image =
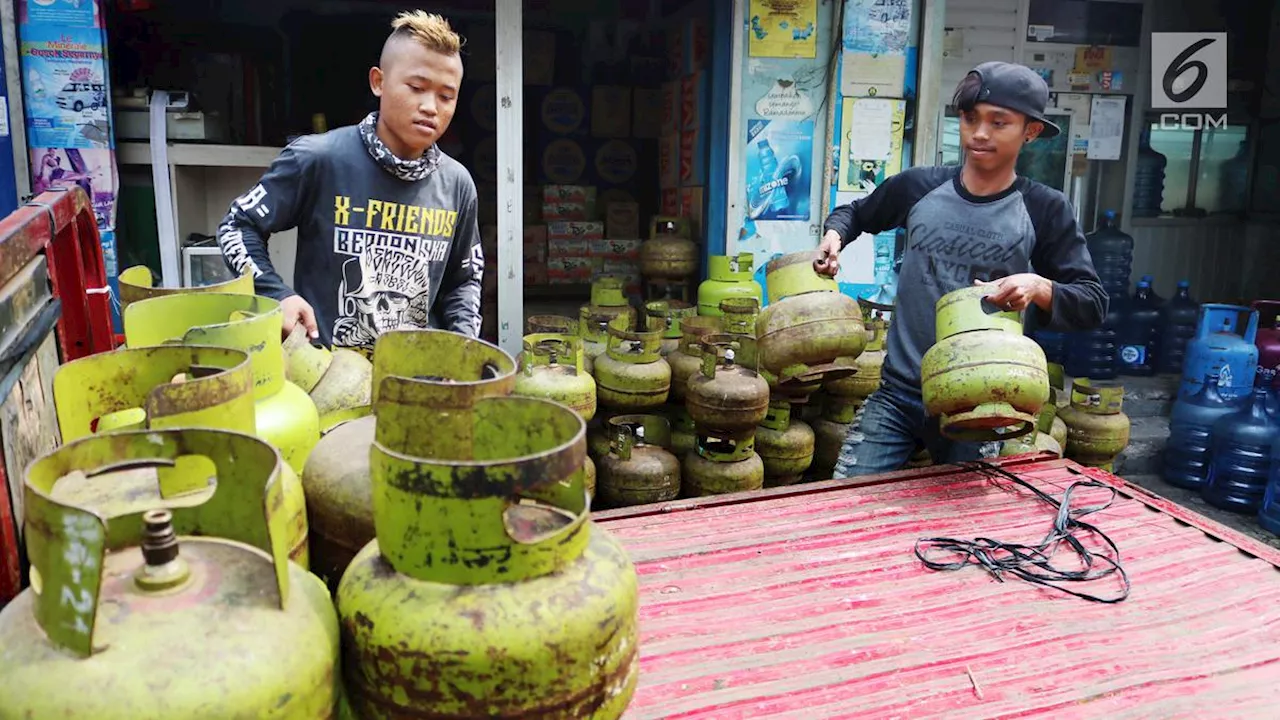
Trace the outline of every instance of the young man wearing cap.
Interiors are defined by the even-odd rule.
[[[1050,91],[1040,75],[1021,65],[990,61],[972,70],[958,86],[951,103],[958,109],[964,160],[960,167],[916,167],[893,176],[864,199],[836,208],[825,222],[818,269],[835,276],[839,251],[862,233],[876,233],[904,226],[908,234],[899,279],[899,292],[889,332],[881,387],[867,400],[860,426],[862,442],[846,441],[836,468],[837,478],[902,469],[921,441],[937,463],[978,459],[982,453],[980,444],[951,442],[939,435],[936,418],[927,418],[921,398],[921,360],[935,341],[935,302],[945,294],[973,284],[990,287],[989,302],[1016,312],[1034,308],[1042,326],[1061,331],[1084,331],[1098,326],[1105,316],[1108,303],[1067,198],[1057,190],[1016,175],[1015,166],[1021,147],[1039,137],[1053,137],[1060,130],[1043,115]]]
[[[287,146],[254,188],[234,202],[216,235],[225,261],[235,273],[253,273],[256,293],[282,301],[284,333],[301,323],[313,340],[370,352],[379,335],[392,330],[440,328],[474,337],[479,334],[481,286],[484,264],[477,222],[477,193],[470,172],[435,146],[453,118],[463,73],[460,38],[441,16],[415,10],[396,17],[377,66],[370,69],[370,88],[380,107],[358,124],[300,138]],[[294,227],[299,229],[294,288],[288,286],[272,266],[266,245],[270,234]]]

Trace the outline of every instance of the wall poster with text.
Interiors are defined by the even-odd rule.
[[[812,118],[800,121],[752,119],[747,122],[746,176],[748,217],[753,220],[775,220],[808,221],[811,215],[810,181],[813,168],[814,122]]]
[[[802,58],[811,59],[817,57],[817,25],[818,19],[817,0],[749,0],[748,53],[750,57],[787,58]]]

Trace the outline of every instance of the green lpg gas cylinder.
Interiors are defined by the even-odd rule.
[[[594,368],[599,404],[614,410],[629,412],[655,408],[665,403],[669,397],[672,369],[660,353],[661,335],[660,331],[644,332],[630,330],[629,318],[617,318],[608,325],[609,338],[607,351],[596,359]]]
[[[515,380],[514,395],[546,398],[563,404],[577,412],[587,422],[594,417],[597,405],[596,386],[594,379],[584,369],[583,339],[575,336],[547,333],[525,335],[523,340],[524,348],[521,358],[521,371]]]
[[[0,720],[39,718],[92,718],[96,720],[170,720],[176,718],[268,718],[296,720],[334,718],[340,692],[338,621],[328,594],[319,580],[288,560],[289,542],[272,519],[283,505],[279,453],[267,443],[247,435],[212,429],[150,430],[83,437],[31,463],[24,486],[25,534],[33,584],[0,612]],[[61,501],[55,485],[74,476],[97,487],[92,494],[111,497],[120,475],[144,468],[154,473],[161,498],[151,510],[118,514],[97,506]],[[198,504],[183,506],[170,499],[207,485],[212,476],[215,489]]]
[[[685,458],[681,477],[682,495],[689,497],[706,496],[762,489],[764,482],[764,467],[762,459],[754,450],[754,434],[745,437],[733,438],[712,437],[700,434],[697,438],[695,450]]]
[[[60,366],[54,377],[53,390],[62,440],[69,442],[95,434],[126,430],[181,428],[212,428],[255,434],[255,408],[250,354],[240,350],[219,347],[167,345],[141,348],[129,348],[93,355]],[[116,482],[109,485],[91,482],[86,478],[68,478],[57,487],[58,499],[69,503],[90,504],[112,515],[151,508],[158,497],[154,471],[142,469],[117,473]],[[291,558],[304,567],[309,567],[306,506],[300,482],[290,466],[282,462],[281,479],[285,507],[273,517],[282,524],[276,530],[290,539]],[[212,490],[208,486],[182,498],[184,502],[198,502]],[[112,491],[110,496],[89,494],[104,489]]]
[[[763,303],[763,290],[753,277],[753,253],[744,252],[734,256],[710,256],[708,263],[708,278],[699,285],[697,294],[698,310],[699,315],[708,316],[718,316],[722,315],[721,302],[726,299],[744,297],[755,299],[758,305]]]
[[[295,472],[301,472],[308,455],[320,438],[320,421],[316,405],[304,390],[286,379],[283,346],[281,341],[282,313],[278,301],[260,296],[219,293],[199,293],[164,296],[132,303],[124,312],[125,339],[129,347],[145,347],[175,342],[185,345],[214,345],[244,350],[250,354],[254,375],[256,433],[276,447]]]
[[[304,326],[299,322],[284,343],[286,378],[306,391],[316,405],[322,429],[332,426],[344,413],[370,404],[372,364],[363,354],[350,349],[338,347],[331,349],[312,345]]]
[[[120,273],[118,279],[121,308],[122,313],[132,303],[150,298],[182,294],[205,293],[227,293],[245,295],[254,295],[253,275],[248,273],[220,283],[205,285],[174,288],[155,287],[152,273],[148,267],[139,265],[128,268]]]
[[[396,331],[383,334],[375,343],[373,366],[373,405],[366,408],[365,414],[338,424],[326,433],[309,458],[301,478],[308,497],[314,572],[335,587],[353,556],[375,536],[373,497],[370,481],[370,448],[375,437],[377,397],[380,379],[393,375],[417,381],[436,381],[452,383],[462,407],[436,406],[438,412],[462,411],[478,398],[510,395],[516,383],[516,360],[496,346],[452,332],[429,330],[423,331]],[[421,433],[435,432],[430,424],[418,426]]]
[[[791,404],[784,400],[771,403],[766,417],[755,433],[755,450],[761,458],[764,468],[764,483],[767,488],[798,483],[813,462],[815,450],[815,433],[811,426],[798,418],[793,418]]]
[[[649,331],[660,331],[662,335],[660,354],[665,358],[678,348],[682,337],[682,324],[685,320],[696,317],[696,307],[679,300],[657,300],[645,304],[646,322],[645,329]]]
[[[393,376],[380,379],[375,401],[378,422],[370,459],[377,537],[359,553],[345,572],[336,595],[343,632],[344,674],[353,711],[362,718],[458,718],[619,717],[630,702],[637,678],[637,577],[629,558],[609,535],[589,521],[588,497],[583,486],[585,424],[577,414],[549,400],[520,397],[484,398],[469,404],[468,394],[458,385]]]

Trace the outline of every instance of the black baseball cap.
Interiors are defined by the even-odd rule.
[[[1044,115],[1049,98],[1049,88],[1042,76],[1024,65],[997,61],[981,63],[968,73],[979,77],[981,84],[973,103],[987,103],[1018,112],[1045,125],[1041,137],[1050,138],[1060,134],[1061,129]]]

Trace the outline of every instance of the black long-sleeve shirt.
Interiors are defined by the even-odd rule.
[[[412,183],[392,176],[370,156],[355,126],[300,138],[284,149],[255,187],[233,202],[216,235],[224,258],[234,273],[253,272],[257,294],[282,300],[296,293],[313,306],[323,344],[371,348],[381,333],[399,329],[442,328],[475,337],[479,334],[481,286],[484,263],[477,222],[477,191],[468,171],[442,152],[437,168],[423,179]],[[270,234],[297,227],[298,236],[293,289],[287,286],[272,265],[266,248]]]
[[[1054,281],[1051,313],[1035,309],[1042,326],[1061,331],[1084,331],[1100,325],[1109,305],[1067,198],[1059,191],[1021,177],[1008,190],[993,196],[975,196],[965,190],[959,179],[960,167],[916,167],[893,176],[865,198],[834,209],[823,226],[838,233],[844,246],[865,232],[871,234],[906,226],[907,242],[900,273],[897,301],[887,340],[884,376],[919,392],[922,355],[935,343],[935,302],[947,293],[973,284],[975,279],[989,281],[1019,273],[1033,272]]]

